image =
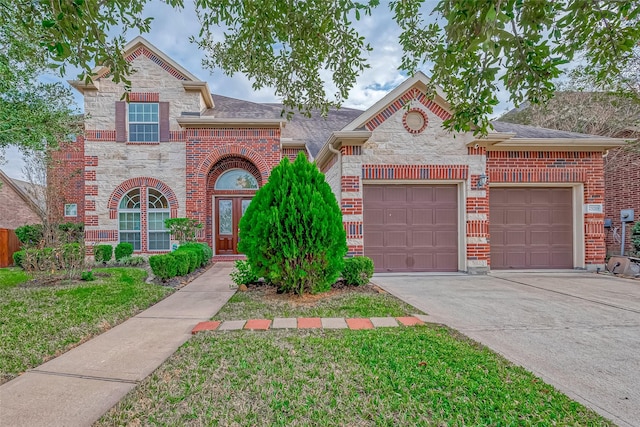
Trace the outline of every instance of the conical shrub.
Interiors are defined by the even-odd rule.
[[[347,252],[346,237],[342,222],[342,215],[334,194],[315,164],[309,162],[301,153],[292,164],[287,157],[272,171],[269,180],[256,194],[240,222],[239,250],[245,254],[255,274],[277,285],[282,291],[299,293],[310,292],[314,293],[328,290],[338,277],[344,265],[343,258]]]

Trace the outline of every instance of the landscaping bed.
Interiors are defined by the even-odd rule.
[[[146,271],[135,268],[107,268],[93,270],[94,281],[67,280],[62,276],[55,277],[43,276],[32,280],[20,269],[0,269],[0,276],[0,369],[0,383],[8,381],[28,369],[32,368],[109,329],[154,304],[172,292],[171,288],[145,283]]]
[[[284,330],[215,332],[198,334],[182,347],[157,370],[98,421],[97,425],[290,425],[294,426],[377,425],[613,425],[597,414],[565,396],[530,373],[450,329],[437,325],[411,327],[379,328],[372,330]],[[286,317],[351,317],[396,316],[413,314],[418,311],[371,286],[340,289],[324,294],[303,297],[277,294],[271,287],[259,286],[236,294],[213,319],[220,320]]]

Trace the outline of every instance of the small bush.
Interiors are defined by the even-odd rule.
[[[188,255],[189,261],[189,273],[190,273],[196,270],[200,265],[199,261],[200,259],[199,255],[196,250],[188,250],[183,252]]]
[[[190,271],[191,255],[186,251],[181,251],[177,250],[171,254],[175,259],[177,264],[177,276],[182,276],[187,275]]]
[[[355,285],[360,286],[368,283],[374,272],[374,266],[373,262],[370,258],[362,256],[355,257],[346,259],[342,273],[343,280],[349,285]]]
[[[137,266],[144,265],[146,261],[144,257],[140,256],[128,256],[120,259],[118,263],[121,265],[126,266]]]
[[[42,224],[33,224],[29,225],[26,225],[19,227],[15,230],[16,235],[22,244],[30,246],[35,246],[39,245],[43,238],[43,228]]]
[[[20,267],[22,267],[22,264],[24,256],[24,250],[22,250],[13,253],[13,259],[15,266]]]
[[[84,224],[80,223],[67,222],[58,225],[59,237],[61,242],[66,243],[82,243],[84,239]]]
[[[87,271],[83,271],[81,274],[81,280],[86,281],[91,281],[95,280],[95,278],[91,270]]]
[[[84,263],[84,249],[82,245],[78,243],[68,243],[61,246],[59,253],[61,255],[56,255],[56,258],[61,259],[61,263],[59,265],[59,269],[71,270],[80,268]]]
[[[134,250],[132,243],[122,242],[116,246],[115,251],[115,257],[116,261],[118,261],[122,258],[127,257],[132,255]]]
[[[640,256],[640,221],[637,221],[632,229],[632,231],[631,242],[634,247],[636,256]]]
[[[230,274],[232,281],[237,285],[245,284],[246,285],[257,282],[259,278],[252,270],[250,265],[248,261],[237,260],[239,261],[235,261],[235,268]]]
[[[178,241],[182,244],[189,242],[195,242],[198,230],[202,228],[203,224],[194,219],[186,218],[169,218],[164,221],[165,226]]]
[[[163,280],[166,280],[176,276],[177,272],[177,262],[175,257],[171,254],[164,254],[162,255],[156,255],[149,257],[149,263],[154,275],[158,277]]]
[[[106,263],[110,261],[113,255],[113,246],[109,245],[95,245],[93,248],[94,258],[97,263]]]
[[[198,257],[198,267],[206,265],[209,262],[213,255],[212,249],[205,243],[188,243],[180,246],[177,250],[192,250],[197,253]]]

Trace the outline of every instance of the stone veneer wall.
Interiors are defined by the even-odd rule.
[[[362,147],[342,147],[343,170],[341,180],[341,186],[343,221],[346,229],[350,256],[364,255],[363,226],[363,181],[370,183],[378,182],[429,183],[462,183],[468,206],[477,199],[486,197],[486,190],[477,190],[473,184],[476,177],[485,172],[485,156],[468,156],[466,144],[473,137],[468,134],[453,134],[443,129],[442,123],[448,116],[444,110],[429,100],[416,89],[412,89],[368,122],[365,127],[372,131],[372,135]],[[488,216],[485,211],[467,213],[467,233],[465,237],[467,258],[466,265],[459,265],[459,270],[488,269],[488,251],[476,249],[488,245],[487,235],[475,233],[475,222],[487,222]],[[405,118],[406,112],[419,110],[427,117],[428,125],[421,131],[417,132],[407,128]],[[412,103],[410,109],[401,108],[408,103]]]
[[[107,76],[96,80],[97,90],[86,90],[84,95],[86,116],[85,121],[84,183],[85,239],[90,254],[91,245],[101,243],[116,243],[118,239],[117,209],[112,209],[134,181],[144,192],[149,186],[160,187],[169,199],[172,217],[186,215],[186,139],[181,137],[183,133],[177,119],[184,112],[201,112],[204,107],[202,97],[198,91],[185,91],[182,83],[185,79],[167,64],[156,62],[145,48],[140,48],[130,56],[132,67],[136,72],[131,76],[130,100],[138,102],[169,102],[169,126],[171,133],[171,142],[148,143],[116,142],[115,106],[125,92],[124,84],[115,84]],[[146,250],[146,233],[142,233],[142,250]],[[141,219],[144,231],[146,221],[145,208]]]

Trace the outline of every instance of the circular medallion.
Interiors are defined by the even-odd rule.
[[[417,134],[422,132],[426,128],[428,123],[428,119],[426,115],[423,110],[417,108],[413,108],[405,113],[403,120],[403,125],[407,131],[413,134]]]

